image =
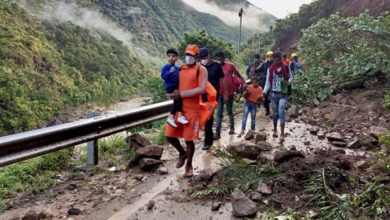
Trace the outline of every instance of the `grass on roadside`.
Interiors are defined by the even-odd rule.
[[[269,178],[276,177],[284,171],[277,169],[272,169],[267,167],[261,168],[247,164],[246,162],[239,158],[231,155],[221,150],[216,150],[216,157],[220,160],[220,164],[224,167],[219,176],[214,180],[212,184],[208,185],[205,189],[197,190],[189,190],[188,193],[191,197],[196,198],[208,197],[229,196],[234,189],[234,188],[238,188],[245,193],[251,192],[251,186],[259,181],[259,180]]]
[[[14,202],[14,198],[17,193],[23,193],[36,194],[48,188],[55,186],[58,183],[54,175],[69,166],[72,160],[73,149],[67,149],[52,153],[39,157],[7,166],[0,169],[0,212],[5,210]]]

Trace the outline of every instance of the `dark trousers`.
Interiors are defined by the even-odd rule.
[[[216,133],[219,134],[221,133],[222,123],[223,114],[224,108],[224,98],[223,96],[219,96],[218,99],[217,114],[217,118]],[[234,95],[229,95],[231,96],[228,96],[227,110],[229,117],[230,130],[233,130],[234,132],[234,125],[233,106],[233,101]]]
[[[174,102],[172,106],[171,105],[170,113],[175,116],[176,112],[182,112],[182,100],[181,98],[178,100],[174,100]],[[175,92],[173,91],[178,90],[178,86],[172,86],[174,87],[170,87],[166,88],[166,90],[169,94]]]
[[[265,100],[263,104],[266,110],[266,112],[269,112],[270,110],[270,106],[269,105],[270,101],[269,98],[269,94],[268,94],[266,95],[265,96]]]
[[[263,104],[266,110],[266,112],[269,112],[270,110],[270,104],[269,106],[270,101],[269,96],[269,92],[266,96],[265,94],[265,100]],[[262,82],[260,85],[262,88],[264,92],[265,83],[266,82]],[[260,104],[258,107],[260,108]]]
[[[210,119],[206,122],[204,130],[205,135],[204,144],[208,145],[212,145],[213,143],[213,128],[212,130],[214,119],[213,114]]]

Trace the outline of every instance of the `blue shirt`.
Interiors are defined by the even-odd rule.
[[[180,69],[178,65],[176,64],[172,65],[170,64],[166,64],[162,69],[161,73],[161,77],[164,81],[164,84],[165,88],[175,87],[178,86],[179,82],[179,75]],[[174,72],[171,73],[170,71],[172,67],[176,67],[175,68]]]

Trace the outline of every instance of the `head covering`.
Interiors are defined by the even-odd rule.
[[[201,48],[199,53],[199,57],[201,58],[207,56],[209,53],[210,55],[210,50],[207,48]]]
[[[191,44],[187,46],[185,52],[185,54],[189,54],[193,56],[194,56],[198,55],[200,50],[199,51],[199,47],[193,44]]]

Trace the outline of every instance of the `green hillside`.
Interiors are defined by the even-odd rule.
[[[78,0],[80,5],[97,8],[100,12],[131,32],[135,34],[133,41],[134,44],[146,49],[149,54],[162,56],[161,51],[165,51],[167,47],[175,46],[185,32],[195,32],[204,29],[212,36],[221,37],[230,42],[236,42],[238,38],[238,29],[230,27],[214,16],[207,14],[198,12],[183,3],[179,0],[166,0],[163,2],[156,0],[144,0],[136,1],[118,0],[114,3],[109,0],[90,1],[86,0]],[[249,30],[244,30],[244,39],[251,35]],[[138,13],[129,13],[130,9],[138,11]]]
[[[14,3],[0,1],[0,8],[0,135],[28,130],[44,124],[54,116],[66,110],[68,106],[73,106],[88,102],[103,102],[107,103],[117,100],[122,96],[133,94],[145,77],[153,74],[153,70],[134,55],[119,41],[108,35],[93,36],[88,30],[69,23],[63,23],[59,24],[41,21],[31,15]]]

